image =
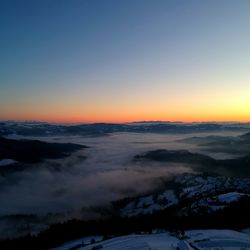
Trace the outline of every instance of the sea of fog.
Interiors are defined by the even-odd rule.
[[[185,164],[171,163],[158,163],[146,162],[140,163],[133,161],[133,157],[138,154],[151,150],[160,149],[186,149],[192,152],[199,152],[208,154],[216,158],[226,158],[233,157],[227,154],[205,152],[195,145],[178,142],[178,140],[194,136],[203,136],[212,135],[207,133],[178,135],[174,134],[127,133],[114,133],[110,135],[97,137],[24,137],[30,139],[37,139],[50,142],[68,142],[82,144],[90,147],[73,154],[69,157],[58,160],[48,160],[36,166],[40,166],[31,170],[16,173],[9,176],[0,178],[0,199],[2,202],[0,208],[0,215],[27,214],[66,213],[72,213],[79,211],[83,208],[91,210],[91,208],[98,206],[107,206],[112,201],[118,200],[128,196],[131,197],[151,191],[157,188],[167,179],[180,174],[193,172],[192,167]],[[240,134],[236,132],[227,132],[222,136],[234,136]],[[222,135],[218,133],[213,133],[213,135]],[[53,170],[56,166],[57,171]],[[87,157],[85,160],[83,156]]]

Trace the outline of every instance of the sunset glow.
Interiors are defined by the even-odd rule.
[[[250,121],[250,62],[250,32],[250,1],[182,1],[178,4],[174,1],[158,1],[158,5],[151,1],[111,1],[75,1],[71,4],[67,1],[27,1],[27,5],[17,1],[1,3],[0,23],[2,34],[0,44],[1,61],[0,78],[0,120],[33,120],[69,123],[92,122],[125,122],[147,120],[178,121],[237,121],[246,122]]]

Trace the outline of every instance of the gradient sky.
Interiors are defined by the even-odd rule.
[[[250,121],[250,0],[244,0],[132,0],[33,0],[0,0],[0,119],[35,120],[58,122],[114,122],[138,120],[227,121]]]

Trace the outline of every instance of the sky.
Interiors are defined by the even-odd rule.
[[[149,120],[182,121],[250,121],[250,0],[196,0],[45,0],[0,0],[0,120],[34,120],[54,122],[119,122]]]

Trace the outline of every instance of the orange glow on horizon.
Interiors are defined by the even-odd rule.
[[[223,122],[233,121],[246,122],[250,122],[250,101],[247,90],[243,95],[241,91],[237,96],[232,94],[223,98],[221,96],[195,97],[189,97],[175,98],[171,100],[165,100],[165,98],[150,100],[146,100],[135,102],[129,102],[107,103],[93,103],[87,105],[83,103],[51,103],[32,105],[29,102],[22,105],[14,105],[4,109],[0,107],[0,120],[31,120],[44,121],[56,123],[83,123],[106,122],[114,122],[114,123],[152,120],[169,121],[198,122],[210,122],[214,121]]]
[[[182,115],[149,116],[142,116],[144,115],[138,116],[118,116],[114,117],[110,116],[96,117],[95,116],[87,118],[83,118],[82,116],[71,116],[67,117],[61,116],[55,117],[47,116],[25,116],[1,117],[1,120],[5,120],[28,121],[37,121],[53,123],[77,124],[82,123],[122,123],[144,121],[153,121],[184,122],[241,122],[250,122],[249,116],[241,115],[236,116],[224,115],[225,116],[219,115],[215,115],[211,116],[204,114],[205,115],[190,116],[186,115],[180,116]]]

